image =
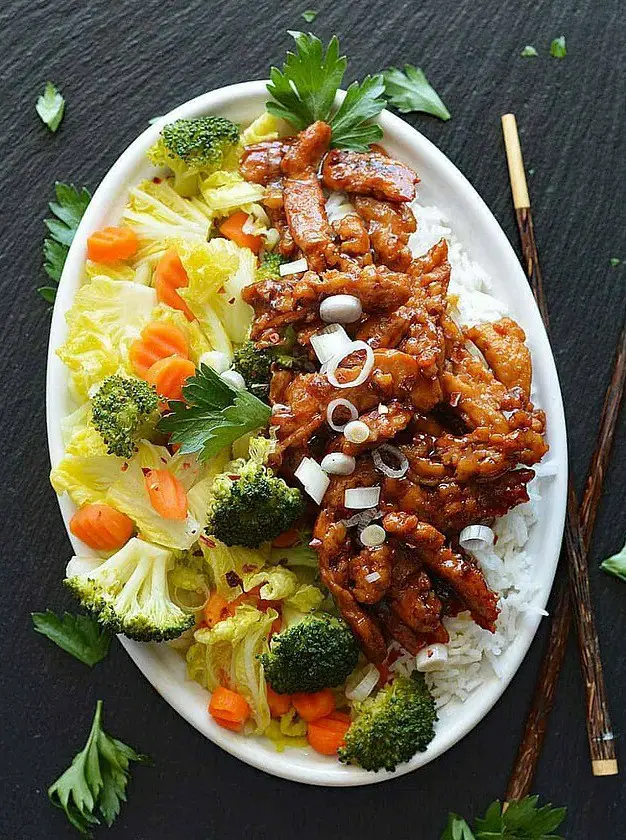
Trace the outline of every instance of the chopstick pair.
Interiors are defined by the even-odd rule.
[[[617,775],[618,769],[589,584],[587,557],[623,393],[626,374],[626,325],[622,330],[615,357],[612,377],[606,395],[595,448],[588,474],[582,503],[579,507],[570,476],[565,532],[565,557],[569,581],[562,577],[551,623],[550,633],[527,720],[524,734],[508,784],[505,798],[507,802],[520,799],[529,793],[536,770],[562,664],[573,611],[576,623],[587,710],[587,732],[593,775]],[[535,238],[531,208],[516,120],[512,113],[501,117],[513,200],[521,243],[524,266],[545,327],[549,329],[549,320]]]

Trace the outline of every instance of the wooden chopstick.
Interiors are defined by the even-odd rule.
[[[571,604],[576,624],[587,706],[587,730],[593,775],[615,775],[618,771],[613,734],[611,726],[588,576],[587,551],[581,528],[577,498],[570,478],[565,531],[565,543],[570,586],[570,597],[558,598],[561,611],[559,633],[564,636],[558,640],[564,648],[569,622],[566,618],[568,599]],[[543,282],[536,245],[530,202],[516,121],[513,113],[502,116],[502,123],[513,198],[526,273],[547,330],[549,325]],[[608,449],[612,440],[612,430],[609,439],[604,439],[604,449]],[[555,653],[562,663],[563,651],[556,647]],[[554,688],[547,686],[553,697]],[[543,739],[543,733],[538,743],[539,749]],[[553,655],[549,649],[547,656]],[[590,510],[590,501],[586,507]]]
[[[507,802],[521,799],[530,793],[542,747],[548,720],[553,704],[558,677],[562,667],[571,621],[571,610],[567,575],[560,574],[558,592],[550,623],[550,631],[527,718],[523,736],[509,779],[505,796]],[[626,324],[624,324],[613,363],[613,372],[606,394],[594,452],[589,466],[583,498],[579,511],[580,523],[585,549],[589,549],[599,503],[602,487],[608,464],[626,379]]]

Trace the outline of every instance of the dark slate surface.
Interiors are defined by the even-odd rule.
[[[1,591],[3,599],[0,837],[10,840],[76,837],[47,802],[45,789],[84,742],[96,698],[104,698],[108,729],[155,758],[155,768],[137,768],[130,786],[130,800],[109,836],[137,840],[234,840],[238,838],[401,837],[438,838],[449,809],[473,815],[503,793],[536,674],[544,631],[499,704],[461,744],[421,771],[378,787],[339,790],[310,788],[278,780],[239,763],[196,733],[155,693],[116,642],[109,659],[91,672],[30,631],[29,611],[70,605],[59,583],[70,548],[47,477],[48,465],[44,421],[44,372],[50,312],[33,290],[41,281],[42,218],[55,178],[95,186],[122,150],[146,125],[149,118],[211,88],[262,76],[287,48],[287,28],[305,28],[298,15],[308,3],[187,0],[183,2],[5,0],[0,9],[0,76],[2,175],[0,262],[0,308],[3,467]],[[626,265],[610,268],[609,257],[625,257],[623,15],[620,0],[539,3],[517,0],[336,3],[310,0],[321,11],[313,29],[325,37],[337,31],[352,61],[349,72],[354,77],[409,60],[422,65],[454,115],[447,125],[426,117],[409,118],[466,173],[517,245],[499,127],[499,114],[512,109],[518,114],[536,208],[535,216],[552,320],[555,352],[567,408],[573,465],[579,485],[585,471],[623,309]],[[623,837],[623,778],[592,779],[587,754],[582,693],[576,654],[571,644],[536,784],[537,793],[570,809],[566,836],[579,840]],[[624,772],[626,711],[624,647],[626,586],[599,573],[598,560],[620,547],[624,534],[624,467],[626,443],[622,424],[593,545],[592,580],[609,694]],[[55,137],[35,117],[34,99],[47,77],[59,83],[68,100],[66,119]],[[570,55],[560,62],[546,56],[551,38],[565,33]],[[522,60],[518,53],[526,43],[535,44],[542,57]]]

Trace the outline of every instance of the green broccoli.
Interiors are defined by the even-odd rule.
[[[325,688],[341,685],[356,665],[359,654],[358,645],[349,627],[342,619],[322,613],[316,614],[311,613],[297,619],[272,638],[269,653],[261,655],[267,681],[276,692],[284,694],[299,692],[315,692]]]
[[[199,172],[209,173],[236,165],[241,150],[240,143],[240,131],[237,125],[225,118],[213,116],[196,118],[180,119],[163,127],[158,141],[148,152],[148,157],[155,166],[165,166],[172,170],[175,177],[174,186],[181,195],[193,195],[197,189],[197,176]]]
[[[255,390],[255,386],[268,386],[271,379],[271,368],[274,363],[280,368],[299,371],[314,370],[302,348],[296,346],[296,335],[292,327],[288,327],[282,340],[277,344],[270,347],[257,348],[255,343],[249,339],[234,351],[233,368],[242,375],[249,389]]]
[[[339,760],[345,763],[357,764],[366,770],[377,771],[382,768],[393,772],[397,765],[410,760],[417,751],[424,751],[434,736],[434,724],[437,719],[434,700],[427,687],[423,675],[415,672],[411,677],[399,676],[390,684],[379,690],[375,697],[366,700],[360,705],[356,719],[352,723],[345,737],[345,744],[339,750]]]
[[[228,546],[236,545],[255,548],[290,529],[304,511],[304,503],[302,495],[298,489],[289,487],[281,478],[275,476],[272,471],[254,459],[243,463],[236,474],[229,472],[218,475],[213,483],[212,492],[213,496],[209,508],[206,532]]]
[[[159,399],[155,388],[146,382],[117,375],[112,375],[104,380],[92,400],[92,424],[99,433],[107,447],[107,453],[130,459],[136,449],[136,441],[151,434],[160,416],[158,408]]]
[[[256,272],[255,282],[257,282],[268,279],[273,279],[277,280],[280,278],[279,267],[287,261],[279,252],[273,252],[266,252],[263,254],[262,261]]]
[[[185,612],[171,600],[167,574],[173,563],[173,551],[145,542],[138,538],[132,538],[123,548],[95,568],[89,566],[85,570],[82,558],[74,558],[68,565],[65,583],[85,608],[95,615],[100,624],[115,633],[120,633],[139,641],[161,641],[176,638],[194,624],[194,616]]]

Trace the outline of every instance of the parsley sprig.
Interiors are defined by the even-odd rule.
[[[100,824],[100,817],[110,827],[119,813],[121,802],[126,801],[126,788],[129,778],[130,761],[145,762],[149,760],[146,756],[139,754],[132,748],[104,732],[102,728],[102,701],[98,700],[90,733],[84,749],[75,756],[70,767],[48,788],[48,795],[52,803],[63,810],[71,824],[84,836],[91,836],[91,827]]]
[[[182,453],[198,453],[202,461],[209,459],[247,433],[265,426],[271,417],[270,407],[248,391],[235,389],[222,380],[209,366],[201,365],[195,376],[188,379],[183,389],[184,401],[169,402],[169,413],[163,416],[158,425],[159,430],[171,433],[171,443],[180,444]]]
[[[54,217],[43,220],[50,234],[45,240],[43,245],[44,269],[54,284],[37,288],[38,293],[49,303],[53,303],[56,296],[57,287],[72,242],[80,221],[86,210],[91,198],[91,194],[84,185],[80,190],[73,185],[60,182],[55,182],[55,201],[49,203],[49,208]]]
[[[554,833],[564,820],[566,815],[566,808],[553,808],[550,804],[538,807],[538,796],[528,796],[520,800],[511,802],[505,811],[499,801],[492,802],[482,819],[478,817],[471,827],[464,819],[453,813],[449,814],[448,824],[440,840],[561,840],[560,836]]]
[[[383,75],[385,86],[385,96],[393,107],[402,113],[419,112],[430,114],[446,121],[450,119],[450,113],[437,93],[428,81],[422,69],[406,63],[403,70],[393,67],[383,71]]]
[[[347,58],[341,55],[337,37],[333,36],[326,49],[319,38],[313,35],[295,31],[290,31],[296,43],[296,52],[288,51],[282,70],[272,66],[267,88],[273,99],[266,103],[267,110],[274,115],[286,120],[299,130],[320,119],[330,124],[332,129],[331,143],[333,147],[366,151],[369,145],[382,139],[382,128],[370,121],[379,114],[384,107],[384,83],[381,75],[368,76],[360,83],[355,81],[349,86],[343,104],[335,111],[334,104],[336,94],[342,83],[347,67]]]
[[[85,664],[92,667],[106,657],[112,637],[111,633],[101,627],[97,621],[90,616],[72,614],[65,612],[62,617],[57,615],[52,611],[48,609],[45,613],[31,613],[35,630],[48,638],[59,647]]]
[[[49,81],[45,85],[44,92],[38,98],[36,102],[35,108],[38,115],[44,124],[54,133],[57,129],[62,121],[65,109],[65,99],[53,83]]]

